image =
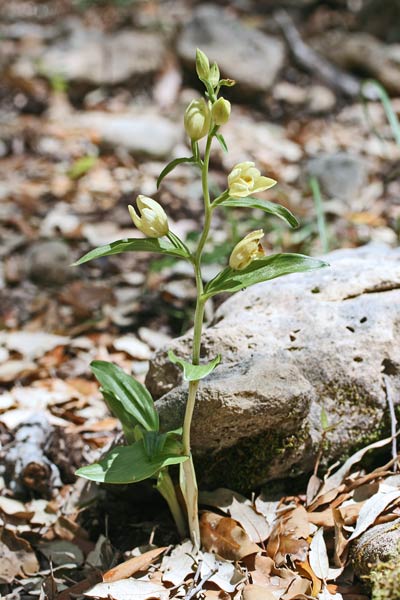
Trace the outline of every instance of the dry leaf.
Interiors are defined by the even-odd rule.
[[[243,593],[243,600],[276,600],[276,596],[268,588],[258,585],[253,584],[249,584],[244,587]]]
[[[314,535],[310,545],[309,555],[308,557],[310,565],[316,576],[322,580],[326,580],[329,574],[329,561],[325,541],[323,535],[323,528],[320,528]]]
[[[29,543],[25,540],[15,535],[12,531],[5,529],[0,529],[0,583],[11,583],[16,576],[23,576],[33,575],[38,572],[40,567],[36,557]]]
[[[332,513],[332,509],[330,507],[322,511],[316,512],[308,512],[308,518],[309,522],[319,527],[332,528],[334,527],[334,521]]]
[[[307,599],[311,595],[311,591],[312,586],[310,581],[298,576],[289,584],[288,588],[285,593],[281,596],[281,600],[291,600],[296,598],[302,598]]]
[[[147,569],[157,557],[161,555],[168,547],[162,547],[150,550],[138,556],[136,556],[120,564],[106,572],[103,576],[103,582],[114,582],[129,577],[139,571]]]
[[[286,561],[288,555],[292,561],[298,561],[303,562],[306,558],[309,545],[307,539],[310,534],[310,526],[307,513],[304,507],[300,506],[282,516],[276,524],[271,534],[268,542],[267,551],[268,555],[273,558],[278,566],[283,565]]]
[[[369,450],[380,448],[388,444],[392,441],[391,437],[371,444],[363,448],[348,458],[345,462],[334,474],[327,478],[317,496],[317,499],[325,494],[334,490],[341,485],[353,466],[358,463]]]
[[[194,550],[193,546],[190,540],[187,541],[173,549],[171,553],[163,558],[160,569],[163,573],[163,580],[171,583],[176,586],[181,584],[185,580],[187,576],[193,573],[195,565]]]
[[[200,522],[201,537],[205,551],[214,552],[225,559],[232,560],[239,560],[246,556],[261,551],[260,547],[250,540],[245,531],[232,519],[228,517],[223,517],[214,513],[206,512],[202,516]]]
[[[306,561],[302,562],[296,562],[296,569],[300,575],[309,579],[312,581],[312,588],[311,595],[316,598],[322,587],[322,583],[320,579],[316,576],[309,563],[307,559]]]
[[[204,492],[200,493],[200,502],[209,506],[220,509],[221,511],[225,512],[239,523],[253,542],[260,543],[267,539],[271,529],[264,516],[256,511],[251,502],[243,496],[230,490],[223,488],[219,488],[212,492]]]
[[[211,577],[208,577],[207,581],[212,582],[225,592],[234,592],[237,587],[245,578],[242,572],[236,568],[234,564],[217,558],[215,554],[207,553],[202,553],[198,560],[201,560],[200,573],[202,579],[208,576],[210,573],[215,572]]]
[[[119,600],[147,600],[152,599],[165,600],[169,600],[169,591],[161,585],[149,581],[130,578],[113,582],[105,582],[97,584],[90,590],[83,594],[90,597]]]
[[[400,490],[393,490],[395,491],[384,492],[379,492],[367,500],[361,508],[355,529],[348,540],[349,542],[360,535],[372,525],[373,525],[378,516],[393,502],[399,499],[400,495]],[[388,487],[387,489],[393,489]]]

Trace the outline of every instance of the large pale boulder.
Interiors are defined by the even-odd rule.
[[[321,411],[324,406],[330,425],[337,425],[328,435],[328,444],[324,445],[324,462],[330,463],[382,436],[388,426],[387,389],[396,403],[400,398],[400,251],[384,247],[367,246],[362,248],[334,251],[326,257],[331,266],[308,274],[295,274],[258,285],[237,294],[220,306],[211,325],[205,331],[201,354],[209,359],[221,352],[222,362],[211,376],[201,382],[193,422],[192,441],[203,485],[224,485],[239,489],[248,489],[272,479],[298,475],[312,470],[322,436]],[[180,372],[167,360],[166,351],[159,351],[151,365],[146,382],[156,398],[163,426],[170,428],[181,424],[188,386],[182,383]],[[188,358],[190,354],[191,335],[176,339],[172,346],[175,353]]]

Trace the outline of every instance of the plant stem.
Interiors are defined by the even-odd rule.
[[[178,501],[174,485],[167,468],[164,468],[159,474],[156,487],[168,504],[170,510],[175,522],[179,535],[182,539],[186,536],[187,532],[186,522],[181,508]]]
[[[183,428],[183,443],[184,453],[189,455],[189,459],[181,465],[181,487],[187,506],[190,537],[196,549],[200,546],[200,532],[198,516],[198,489],[191,451],[190,434],[192,421],[199,381],[190,381]],[[202,168],[202,188],[204,200],[205,216],[204,226],[194,258],[194,266],[197,295],[194,322],[194,329],[192,353],[192,364],[199,364],[205,301],[203,297],[203,284],[201,272],[201,259],[203,250],[209,234],[212,213],[208,182],[208,171],[213,131],[208,135]]]

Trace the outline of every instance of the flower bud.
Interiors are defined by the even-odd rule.
[[[229,260],[229,266],[234,270],[241,270],[247,267],[252,261],[265,255],[265,251],[260,242],[260,241],[264,234],[263,230],[261,229],[252,232],[247,235],[234,247]]]
[[[195,142],[207,135],[209,131],[211,120],[211,113],[207,102],[202,98],[197,100],[193,100],[188,106],[184,115],[184,124],[186,132],[191,140]]]
[[[276,184],[276,181],[267,177],[261,176],[259,170],[255,168],[254,163],[247,161],[236,165],[228,176],[229,195],[234,198],[239,198],[246,197],[252,194],[268,189]]]
[[[141,217],[139,217],[131,204],[128,207],[130,215],[136,227],[147,236],[153,238],[159,238],[165,236],[169,231],[169,227],[166,213],[165,212],[159,203],[152,199],[143,195],[139,195],[136,202]]]
[[[205,53],[200,50],[197,47],[196,52],[196,71],[198,76],[200,80],[208,80],[209,75],[210,73],[210,69],[209,60]]]
[[[217,64],[215,63],[214,62],[212,66],[211,66],[208,80],[212,87],[214,88],[218,85],[220,77],[220,71]]]
[[[212,105],[212,117],[215,124],[219,126],[225,124],[229,119],[230,114],[231,110],[231,106],[230,102],[222,97],[221,97]]]

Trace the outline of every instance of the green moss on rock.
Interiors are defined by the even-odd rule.
[[[400,599],[400,563],[399,559],[400,551],[399,547],[399,552],[396,557],[393,558],[386,562],[380,562],[371,572],[368,578],[371,585],[371,600],[396,600]]]
[[[203,486],[217,487],[222,486],[230,488],[242,493],[246,493],[259,486],[271,477],[271,468],[278,458],[283,464],[298,454],[299,448],[310,441],[308,426],[295,433],[285,434],[276,430],[268,430],[257,436],[245,438],[233,447],[226,448],[211,455],[202,455],[195,458],[196,471],[200,482]],[[291,475],[296,476],[302,471],[294,463]]]

